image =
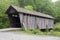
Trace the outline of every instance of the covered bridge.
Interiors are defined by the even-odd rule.
[[[10,21],[10,23],[11,27],[22,28],[24,27],[26,29],[34,29],[39,28],[40,29],[44,29],[48,28],[49,29],[53,29],[54,27],[54,18],[52,16],[38,12],[32,11],[22,8],[12,5],[7,9],[7,11],[6,12]]]

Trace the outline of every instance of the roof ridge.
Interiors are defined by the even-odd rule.
[[[30,14],[36,15],[45,17],[50,18],[55,18],[51,16],[50,15],[39,12],[31,10],[28,10],[24,8],[15,6],[13,5],[11,5],[12,7],[16,9],[16,11],[20,12],[24,12]],[[34,14],[34,13],[35,13],[36,14]]]

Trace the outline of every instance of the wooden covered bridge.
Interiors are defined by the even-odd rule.
[[[22,8],[12,5],[7,9],[7,11],[6,12],[10,21],[10,23],[11,27],[22,28],[24,27],[26,29],[36,29],[37,28],[42,29],[46,29],[48,26],[48,29],[54,29],[54,18],[52,16],[38,12],[32,11]]]

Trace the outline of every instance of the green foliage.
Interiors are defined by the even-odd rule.
[[[11,4],[19,6],[18,5],[18,0],[0,0],[0,28],[6,28],[10,26],[9,20],[8,19],[6,14],[5,16],[5,12],[7,9]]]
[[[51,33],[55,32],[53,31],[55,30],[50,30]]]
[[[54,30],[50,30],[51,35],[54,35]]]
[[[46,25],[46,30],[47,34],[49,31],[48,27],[50,26],[48,25]]]
[[[7,18],[5,17],[0,17],[0,28],[5,28],[9,27],[9,23]]]
[[[53,10],[52,10],[51,6],[52,8],[52,4],[51,0],[28,0],[30,1],[26,0],[18,0],[20,5],[22,6],[20,7],[25,7],[23,6],[29,5],[33,6],[33,9],[37,11],[41,12],[52,15]]]
[[[44,35],[44,32],[41,31],[37,29],[33,30],[25,30],[25,32],[29,34],[33,34]]]
[[[55,26],[56,30],[60,31],[60,23],[56,23]]]
[[[60,36],[60,23],[59,22],[55,24],[55,28],[56,30],[55,31],[53,30],[50,31],[51,34],[50,35],[56,36]]]
[[[24,6],[24,8],[29,10],[33,10],[33,7],[29,5],[28,6]]]
[[[33,34],[44,35],[44,33],[38,29],[34,29],[36,30],[32,30],[32,32]]]
[[[50,35],[55,36],[59,36],[60,38],[60,32],[58,31],[51,30],[50,33]]]
[[[39,30],[32,30],[33,34],[35,34],[39,33]]]
[[[27,30],[24,31],[27,33],[32,34],[32,31],[27,29]]]

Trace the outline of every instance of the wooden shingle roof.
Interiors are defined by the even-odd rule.
[[[55,18],[47,14],[39,13],[41,12],[32,11],[19,7],[12,5],[10,6],[12,7],[18,12],[26,13],[29,14],[39,16],[49,18],[53,19]]]

